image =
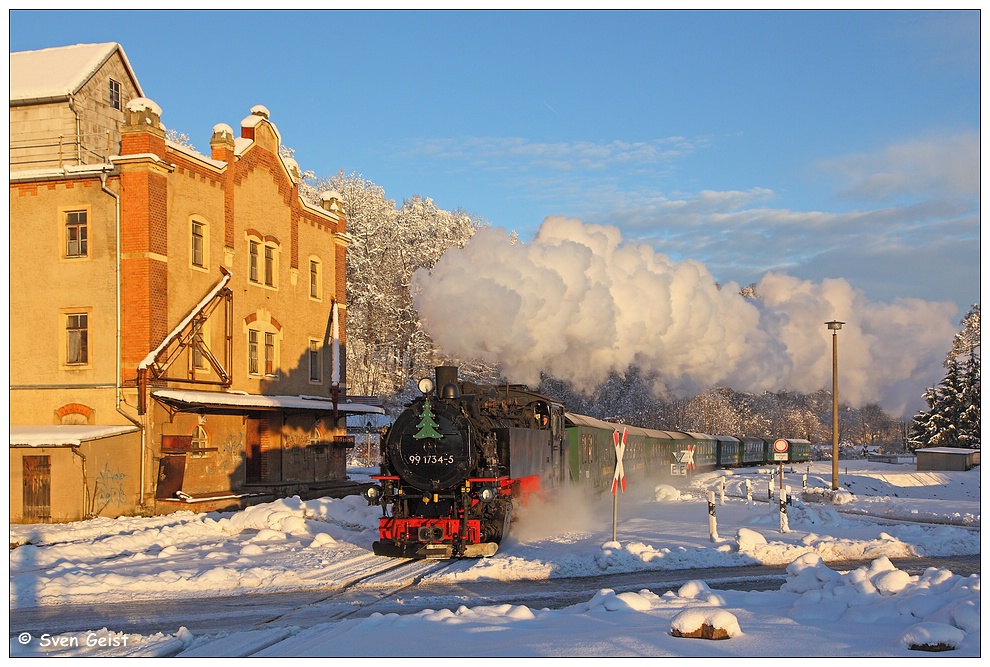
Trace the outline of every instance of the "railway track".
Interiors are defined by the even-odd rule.
[[[425,577],[441,571],[450,565],[450,561],[440,561],[401,559],[398,563],[392,558],[384,566],[371,569],[342,582],[326,595],[289,610],[259,621],[255,625],[259,627],[274,622],[284,622],[292,616],[305,612],[307,608],[323,606],[330,610],[324,621],[343,620],[359,611],[366,612],[368,608],[378,603],[395,597],[420,583]],[[344,599],[346,606],[338,610],[333,610],[333,605],[327,604],[334,599]],[[371,556],[369,558],[381,561],[383,557]],[[396,582],[395,574],[401,575]]]
[[[34,635],[81,632],[104,626],[115,631],[140,634],[151,634],[185,627],[194,632],[230,632],[267,625],[292,625],[295,618],[303,627],[312,624],[314,618],[324,621],[339,620],[400,595],[430,575],[450,565],[447,561],[395,560],[369,554],[349,561],[346,568],[338,569],[331,584],[322,587],[288,592],[239,595],[226,597],[148,600],[108,604],[99,602],[32,607],[14,610],[11,615],[11,632],[27,632]]]

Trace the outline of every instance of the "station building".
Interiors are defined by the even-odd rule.
[[[184,510],[231,509],[288,496],[316,497],[346,483],[347,415],[383,413],[380,406],[346,397],[346,216],[337,193],[322,193],[319,207],[299,198],[300,167],[280,151],[281,137],[264,106],[253,107],[235,130],[222,121],[213,126],[207,155],[170,135],[161,120],[167,115],[143,90],[120,44],[85,44],[10,54],[10,522],[63,522],[98,516],[147,515]]]

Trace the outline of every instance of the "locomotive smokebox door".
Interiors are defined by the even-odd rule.
[[[432,492],[453,487],[466,477],[474,465],[474,453],[467,438],[467,424],[460,424],[462,418],[442,403],[434,403],[426,396],[422,402],[400,415],[392,429],[399,437],[391,442],[390,460],[404,480],[419,490]]]

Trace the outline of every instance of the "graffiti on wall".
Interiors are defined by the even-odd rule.
[[[126,504],[126,494],[124,488],[124,481],[126,474],[122,472],[111,470],[108,461],[97,475],[93,495],[93,503],[94,513],[98,514],[111,505],[117,506]]]
[[[243,433],[239,432],[231,432],[225,439],[220,449],[221,456],[227,459],[231,464],[235,464],[242,458],[245,447]]]

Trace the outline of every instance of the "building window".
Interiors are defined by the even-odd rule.
[[[258,355],[258,331],[253,329],[248,331],[248,370],[250,374],[259,374]]]
[[[109,102],[111,107],[115,109],[121,109],[121,92],[120,83],[112,79],[109,79]]]
[[[70,365],[84,365],[89,363],[88,352],[88,315],[84,313],[76,313],[66,315],[66,363]]]
[[[321,299],[321,286],[322,282],[321,277],[321,264],[319,260],[311,259],[310,262],[310,297],[317,300]]]
[[[250,282],[259,283],[259,256],[260,244],[256,241],[249,241],[250,249]]]
[[[271,242],[263,242],[259,240],[249,239],[249,278],[252,283],[269,287],[277,287],[278,257],[278,244]]]
[[[275,249],[267,244],[265,247],[265,262],[264,267],[265,271],[264,280],[265,285],[270,286],[274,286],[275,254]]]
[[[69,211],[65,213],[66,257],[86,257],[88,253],[88,226],[87,222],[88,218],[86,211]]]
[[[276,333],[255,329],[248,329],[248,373],[254,375],[277,376],[278,364],[278,350]]]
[[[275,375],[275,333],[265,332],[265,374],[270,376]]]
[[[194,266],[205,268],[205,225],[201,222],[193,220],[191,224],[191,261]]]
[[[206,457],[209,445],[208,436],[205,428],[201,425],[197,425],[193,432],[190,447],[192,457]]]
[[[320,342],[312,338],[309,343],[309,359],[310,377],[309,379],[311,383],[321,383],[321,378],[320,347]]]

